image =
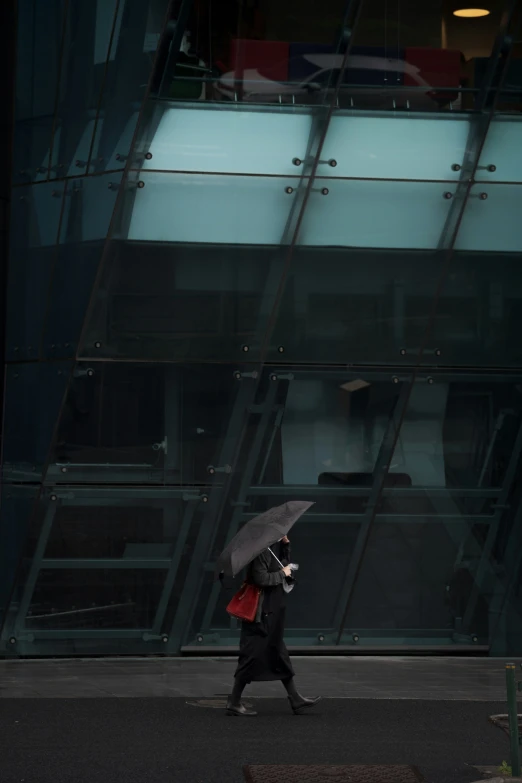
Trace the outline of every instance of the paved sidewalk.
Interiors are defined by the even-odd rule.
[[[150,658],[109,659],[0,660],[0,697],[92,698],[109,696],[128,697],[207,697],[221,696],[229,692],[236,663],[234,659]],[[327,698],[410,699],[435,700],[506,701],[505,664],[513,659],[406,657],[293,657],[297,680],[302,692],[319,693]],[[276,698],[281,696],[281,684],[275,683],[253,683],[246,693],[255,698]]]

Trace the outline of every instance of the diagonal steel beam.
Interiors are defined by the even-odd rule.
[[[156,612],[151,632],[159,634],[161,631],[167,608],[175,582],[186,541],[189,533],[196,508],[199,503],[199,500],[191,500],[186,503],[181,526],[178,534],[175,548],[160,599]]]
[[[312,127],[308,143],[307,158],[304,162],[302,177],[295,197],[295,201],[281,240],[282,245],[290,245],[287,254],[262,344],[261,351],[261,361],[264,361],[270,349],[270,340],[277,322],[278,315],[303,221],[313,187],[332,116],[336,106],[353,42],[354,35],[360,16],[363,0],[346,0],[345,12],[343,17],[342,30],[338,46],[338,53],[344,49],[343,58],[339,74],[329,106],[319,107],[313,112]]]
[[[169,635],[168,651],[171,653],[179,651],[190,620],[194,613],[202,586],[202,580],[205,574],[204,565],[212,549],[236,470],[250,415],[249,406],[253,403],[258,384],[257,376],[240,379],[238,392],[219,457],[219,467],[228,467],[221,485],[217,484],[212,487],[204,516],[201,522],[183,589]]]
[[[16,636],[18,632],[24,628],[27,614],[44,558],[46,548],[59,502],[54,496],[51,496],[40,531],[36,548],[32,558],[31,563],[16,616],[13,625],[13,632]]]
[[[519,492],[518,499],[518,506],[511,523],[511,530],[504,551],[503,563],[506,573],[504,586],[497,590],[490,603],[489,612],[490,618],[494,620],[494,625],[489,630],[489,642],[495,654],[503,655],[506,651],[503,642],[497,637],[502,624],[506,622],[506,613],[513,593],[520,581],[520,570],[522,562],[522,499]],[[515,607],[520,614],[518,601]]]
[[[136,149],[143,131],[149,97],[155,70],[159,55],[160,44],[156,51],[147,86],[143,98],[128,155],[123,172],[121,183],[118,189],[108,230],[101,255],[96,276],[91,291],[88,305],[85,311],[82,327],[76,350],[76,360],[81,359],[82,350],[86,335],[95,307],[99,290],[110,254],[113,234],[122,217],[129,194],[129,180]],[[160,40],[164,38],[173,0],[170,0],[164,19]]]
[[[488,533],[483,546],[477,570],[474,576],[474,581],[463,618],[463,628],[465,634],[469,629],[474,616],[478,600],[483,590],[484,582],[488,572],[494,572],[490,557],[493,546],[496,540],[499,527],[506,508],[513,484],[518,472],[520,457],[522,450],[522,424],[520,424],[518,432],[505,475],[501,494],[495,504],[495,509],[493,520],[488,529]]]
[[[354,550],[350,557],[348,571],[338,599],[338,606],[333,626],[338,629],[336,644],[340,643],[346,620],[353,596],[355,584],[358,577],[368,542],[371,529],[376,516],[378,503],[380,499],[386,476],[395,450],[403,419],[409,402],[410,394],[409,384],[403,383],[394,408],[390,415],[373,472],[373,481],[363,522],[362,522]]]
[[[486,73],[474,107],[475,113],[471,115],[470,126],[460,177],[448,216],[440,237],[438,247],[439,251],[448,251],[447,265],[452,254],[468,200],[475,180],[481,156],[489,129],[493,120],[497,103],[510,63],[514,36],[520,25],[520,0],[508,0],[488,63]],[[492,84],[497,83],[494,89]]]
[[[244,508],[254,473],[260,454],[270,420],[274,413],[274,405],[279,382],[273,382],[269,387],[265,400],[263,404],[264,408],[261,418],[258,424],[253,443],[249,450],[247,461],[241,477],[239,489],[236,497],[234,511],[231,517],[226,536],[226,542],[230,541],[237,531],[244,518]],[[222,589],[220,583],[214,583],[207,605],[202,623],[202,633],[208,632],[211,626],[214,613]]]

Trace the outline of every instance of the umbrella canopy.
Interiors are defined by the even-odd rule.
[[[246,523],[227,546],[218,559],[216,566],[216,576],[223,572],[231,577],[236,575],[266,549],[288,534],[294,523],[315,503],[306,501],[288,501],[280,506],[274,507]]]

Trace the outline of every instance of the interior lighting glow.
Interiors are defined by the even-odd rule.
[[[467,18],[474,18],[483,17],[489,15],[490,11],[486,9],[474,8],[464,8],[453,11],[453,13],[455,16]]]

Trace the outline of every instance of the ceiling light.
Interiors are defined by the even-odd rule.
[[[463,7],[452,12],[456,16],[466,18],[474,18],[483,17],[489,15],[490,11],[486,9],[476,8],[469,8]]]

